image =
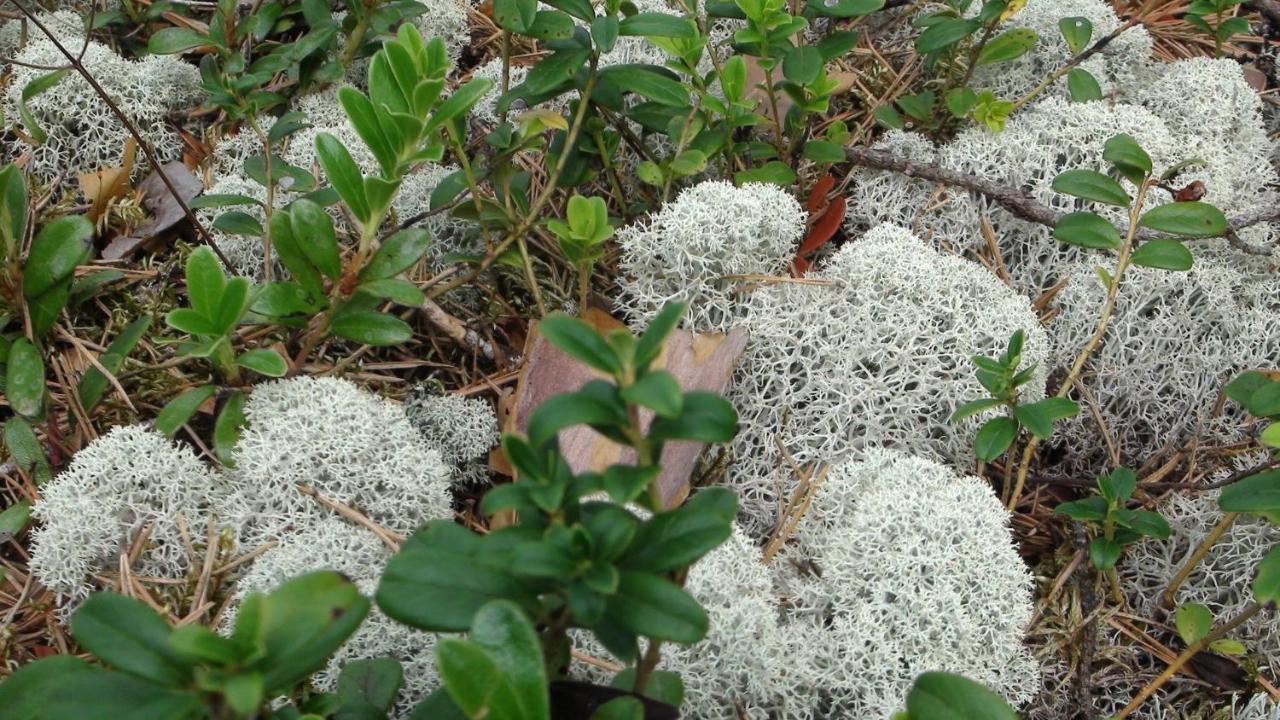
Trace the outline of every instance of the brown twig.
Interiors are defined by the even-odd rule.
[[[863,147],[857,147],[846,150],[846,158],[856,166],[892,171],[908,176],[965,189],[988,198],[1018,218],[1053,228],[1064,214],[1042,204],[1020,189],[997,184],[974,175],[900,157],[887,151]],[[1238,231],[1251,226],[1280,219],[1280,203],[1255,208],[1228,218],[1227,232],[1211,237],[1227,237],[1229,241]],[[1270,249],[1250,246],[1235,239],[1231,244],[1249,254],[1270,255]],[[1134,238],[1145,241],[1163,236],[1144,229],[1138,229]]]

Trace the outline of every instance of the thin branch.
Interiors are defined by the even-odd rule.
[[[907,176],[962,188],[986,197],[1020,219],[1051,227],[1055,226],[1063,214],[1039,202],[1020,189],[997,184],[974,175],[900,157],[886,151],[863,147],[857,147],[846,150],[846,157],[853,165],[897,172]],[[1256,207],[1228,218],[1226,234],[1196,239],[1208,239],[1212,237],[1226,237],[1235,247],[1249,254],[1270,255],[1271,249],[1252,246],[1240,241],[1237,234],[1242,229],[1263,223],[1280,220],[1280,203]],[[1145,229],[1138,229],[1136,239],[1145,241],[1164,236]]]
[[[73,55],[39,19],[34,13],[19,0],[10,0],[21,13],[46,35],[59,52],[66,58],[71,68],[83,77],[112,113],[125,127],[141,148],[153,170],[157,174],[176,202],[197,231],[203,242],[211,248],[229,271],[235,273],[234,267],[220,249],[207,230],[200,222],[164,170],[150,144],[83,64],[80,59]]]

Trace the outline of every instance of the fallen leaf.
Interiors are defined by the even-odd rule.
[[[694,334],[685,330],[676,330],[669,337],[655,366],[664,368],[674,375],[683,389],[722,392],[730,380],[734,367],[746,344],[745,331],[734,329],[726,334]],[[554,348],[533,326],[516,392],[515,406],[507,429],[523,432],[534,409],[550,396],[578,390],[586,382],[603,376]],[[634,452],[616,444],[586,426],[579,426],[560,431],[560,449],[574,472],[599,471],[615,463],[634,463]],[[673,441],[665,445],[661,459],[662,470],[656,481],[667,507],[675,507],[687,496],[690,478],[704,446],[701,442]],[[582,319],[599,330],[623,327],[622,323],[603,312],[591,308]],[[651,411],[641,410],[641,423],[646,429],[653,416]]]
[[[843,195],[837,193],[828,199],[827,195],[835,184],[835,178],[828,173],[815,184],[808,197],[805,208],[811,213],[808,222],[809,229],[797,252],[793,265],[793,272],[797,277],[803,275],[811,266],[808,256],[831,240],[843,222],[846,208],[846,201]]]
[[[115,237],[102,252],[103,260],[118,260],[130,255],[161,233],[171,228],[185,218],[185,213],[163,182],[158,173],[153,171],[137,186],[143,197],[142,205],[151,212],[151,218],[136,229],[132,235]],[[197,177],[180,161],[174,161],[161,166],[184,202],[188,202],[203,191],[203,186]]]
[[[133,169],[137,147],[136,141],[131,137],[125,141],[121,165],[117,167],[103,168],[92,172],[79,175],[77,179],[82,195],[91,203],[86,215],[95,226],[111,201],[125,196],[130,190],[129,179]]]

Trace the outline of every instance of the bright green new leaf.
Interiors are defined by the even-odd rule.
[[[1026,28],[1016,28],[1005,32],[989,41],[983,48],[979,54],[975,64],[979,66],[1012,60],[1022,56],[1034,46],[1038,40],[1038,35],[1033,30]]]
[[[1209,608],[1202,604],[1196,603],[1186,603],[1176,609],[1175,616],[1175,626],[1179,635],[1185,644],[1189,646],[1199,641],[1211,631],[1213,624],[1213,616]]]
[[[1089,544],[1090,563],[1099,570],[1109,570],[1115,566],[1123,550],[1123,546],[1119,542],[1103,537],[1097,537]]]
[[[1017,406],[1014,411],[1015,416],[1019,422],[1040,439],[1048,438],[1052,433],[1054,423],[1060,420],[1073,417],[1080,411],[1076,403],[1066,398],[1050,397],[1031,404]]]
[[[1002,416],[989,420],[982,425],[975,437],[974,444],[975,455],[984,462],[989,462],[1001,456],[1009,447],[1017,435],[1018,429],[1018,423],[1014,419]]]
[[[1252,585],[1252,589],[1256,602],[1265,605],[1273,605],[1280,601],[1280,544],[1271,549],[1259,564],[1257,570],[1257,574]]]

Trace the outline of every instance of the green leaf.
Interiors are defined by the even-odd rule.
[[[716,393],[699,391],[684,393],[683,406],[679,415],[673,418],[656,417],[650,428],[650,438],[657,441],[678,440],[690,440],[705,443],[727,443],[733,439],[738,429],[738,415],[732,404]]]
[[[1207,203],[1196,201],[1190,202],[1175,202],[1156,207],[1144,213],[1140,220],[1139,225],[1156,231],[1191,237],[1211,237],[1225,234],[1227,230],[1227,220],[1219,209]]]
[[[1275,448],[1280,448],[1280,422],[1272,422],[1259,434],[1259,440],[1264,446]]]
[[[486,603],[476,614],[471,624],[470,640],[483,649],[501,673],[502,684],[509,694],[510,714],[505,717],[522,720],[544,720],[551,715],[541,644],[532,624],[517,604],[508,601],[499,600]]]
[[[158,55],[175,54],[182,53],[203,46],[214,44],[211,38],[188,28],[180,27],[169,27],[154,32],[150,37],[147,44],[147,48],[150,53]]]
[[[360,272],[358,277],[363,281],[391,278],[411,268],[426,252],[431,240],[430,234],[420,228],[406,228],[396,233],[382,243],[374,255]]]
[[[1054,237],[1066,244],[1095,249],[1119,249],[1123,242],[1120,232],[1109,222],[1100,216],[1090,212],[1082,211],[1068,214],[1059,219],[1054,229]]]
[[[19,247],[25,235],[27,215],[27,195],[24,176],[16,164],[8,164],[0,168],[0,261]]]
[[[607,80],[625,91],[633,92],[661,104],[676,107],[688,107],[690,102],[687,88],[677,80],[673,79],[654,66],[637,64],[622,64],[606,68],[599,73],[601,80]]]
[[[879,124],[888,129],[905,129],[905,122],[895,108],[890,105],[883,105],[873,109],[873,116]]]
[[[154,421],[154,427],[167,437],[172,437],[195,413],[203,403],[213,397],[216,392],[216,387],[212,385],[206,385],[193,388],[184,392],[168,402],[156,417]]]
[[[1125,467],[1118,467],[1109,472],[1098,477],[1097,484],[1103,498],[1113,505],[1121,504],[1129,499],[1135,491],[1137,486],[1137,478],[1133,470]]]
[[[1185,271],[1190,270],[1194,262],[1192,254],[1181,242],[1168,238],[1148,240],[1132,253],[1131,262],[1136,265],[1147,267],[1177,271]]]
[[[1161,540],[1166,539],[1171,535],[1171,529],[1168,523],[1162,516],[1155,512],[1143,510],[1130,510],[1122,508],[1116,510],[1117,524],[1134,531],[1145,537],[1150,537]]]
[[[332,134],[321,132],[315,137],[316,156],[328,180],[355,217],[362,223],[369,223],[372,219],[370,207],[365,191],[362,173],[344,146]]]
[[[999,35],[988,42],[980,52],[976,62],[977,66],[1009,61],[1018,58],[1030,50],[1038,42],[1038,37],[1035,31],[1025,28],[1015,28]]]
[[[1105,142],[1103,158],[1123,173],[1132,181],[1137,184],[1152,172],[1152,160],[1131,135],[1121,133],[1110,138]]]
[[[617,18],[601,16],[594,18],[591,22],[591,36],[598,50],[602,53],[609,53],[615,46],[619,31],[619,22]]]
[[[413,329],[399,317],[377,311],[359,310],[337,313],[329,328],[333,334],[346,339],[373,346],[393,346],[409,341],[413,336]]]
[[[571,80],[587,62],[591,55],[591,51],[576,47],[572,49],[561,49],[544,58],[530,70],[522,86],[535,95],[552,92]],[[604,78],[606,73],[602,72],[599,77]]]
[[[537,0],[495,0],[493,7],[493,17],[500,27],[514,32],[523,34],[533,25],[538,5]]]
[[[815,0],[806,4],[807,10],[815,12],[820,15],[843,18],[868,15],[879,10],[885,6],[885,0]]]
[[[784,163],[775,159],[758,168],[738,172],[734,176],[734,183],[740,186],[752,182],[769,183],[783,186],[787,186],[795,182],[798,177],[794,170]]]
[[[229,211],[218,215],[212,223],[213,228],[232,235],[242,235],[250,237],[258,237],[262,235],[263,229],[260,222],[253,216],[241,211]]]
[[[966,402],[956,409],[949,418],[948,422],[957,422],[992,408],[1003,405],[1003,401],[993,398],[989,398]]]
[[[11,538],[21,532],[26,526],[29,519],[30,503],[25,501],[19,501],[0,511],[0,541]]]
[[[256,621],[251,628],[244,627],[239,616],[232,638],[253,642],[265,652],[249,669],[261,671],[265,692],[272,694],[289,689],[325,665],[329,657],[358,628],[371,606],[353,582],[336,572],[322,571],[294,577],[257,601]]]
[[[164,685],[180,685],[190,677],[190,664],[169,645],[170,625],[155,612],[141,601],[113,593],[101,592],[90,596],[72,618],[71,631],[79,645],[104,662],[130,674]]]
[[[444,638],[437,642],[435,650],[437,668],[448,695],[462,712],[471,718],[492,718],[491,698],[501,684],[501,674],[494,662],[483,649],[471,642],[455,638]]]
[[[818,49],[811,45],[799,45],[789,50],[783,59],[782,65],[784,78],[789,81],[801,85],[809,85],[818,79],[822,72],[824,61],[822,56]]]
[[[379,298],[384,298],[408,307],[419,307],[423,302],[426,296],[415,284],[407,280],[396,278],[390,278],[361,283],[358,287],[358,291]]]
[[[191,309],[211,322],[217,319],[224,290],[227,284],[227,278],[216,256],[208,246],[202,246],[191,253],[186,264],[186,283]]]
[[[238,365],[268,377],[276,378],[284,376],[288,370],[287,362],[274,350],[264,348],[260,348],[240,354],[236,361]]]
[[[926,672],[917,677],[907,697],[907,713],[910,720],[1018,720],[1018,716],[1002,698],[982,685],[956,674],[940,672]]]
[[[677,707],[682,705],[685,694],[685,689],[683,681],[679,673],[674,671],[656,670],[651,674],[643,692],[644,696]],[[628,691],[634,688],[636,670],[633,666],[622,670],[610,682],[611,686]]]
[[[332,220],[320,205],[304,197],[293,202],[289,208],[290,229],[297,243],[298,248],[315,268],[332,280],[337,280],[342,272],[339,248]]]
[[[668,301],[663,307],[653,318],[646,329],[641,335],[637,343],[634,354],[634,361],[637,369],[647,368],[661,353],[665,342],[670,333],[677,327],[687,308],[685,303]]]
[[[820,140],[813,140],[804,144],[803,154],[806,159],[820,163],[836,163],[843,162],[845,158],[844,148],[841,144],[833,142]]]
[[[679,416],[683,407],[683,394],[678,382],[672,374],[664,370],[655,370],[646,374],[633,384],[622,389],[621,396],[626,402],[651,409],[660,416],[666,418],[675,418]]]
[[[1208,645],[1209,650],[1222,654],[1229,655],[1245,655],[1248,649],[1240,642],[1236,640],[1223,638],[1215,641]]]
[[[982,25],[976,20],[956,18],[945,18],[927,28],[917,37],[915,44],[917,51],[921,54],[931,54],[947,49],[969,36]]]
[[[821,39],[816,46],[825,61],[831,61],[842,57],[856,46],[860,36],[856,31],[838,30]],[[868,0],[836,0],[836,7],[843,5],[848,5],[859,2],[864,2]],[[819,4],[823,10],[828,10],[825,0]],[[874,4],[882,4],[883,0],[869,0]]]
[[[28,418],[39,418],[43,413],[46,388],[44,364],[38,349],[24,337],[20,337],[11,344],[5,370],[5,393],[10,407],[15,413]]]
[[[688,645],[696,643],[704,637],[709,627],[708,617],[698,602],[684,590],[665,578],[647,572],[623,571],[620,578],[618,592],[608,598],[606,609],[606,618],[636,635]]]
[[[243,392],[235,391],[227,399],[215,422],[214,436],[215,446],[215,454],[220,462],[225,466],[230,467],[234,466],[233,456],[235,447],[238,442],[241,430],[246,422],[244,411],[246,397]]]
[[[264,206],[262,201],[245,195],[237,194],[229,194],[209,193],[194,198],[187,203],[191,209],[200,209],[243,206],[247,205]]]
[[[23,266],[23,292],[26,298],[32,299],[44,294],[73,275],[75,268],[87,258],[92,246],[93,227],[83,216],[64,216],[53,221],[44,227],[32,241],[26,261]]]
[[[707,488],[698,492],[684,505],[674,510],[659,514],[642,524],[618,564],[625,570],[640,570],[657,573],[680,570],[691,565],[729,538],[737,509],[737,498],[734,492],[725,488]]]
[[[628,696],[614,698],[598,708],[591,716],[592,720],[645,720],[645,708],[642,702],[637,698]]]
[[[572,36],[575,24],[571,16],[559,11],[551,10],[542,10],[537,12],[533,23],[526,34],[543,41],[562,40]]]
[[[1073,54],[1078,54],[1083,51],[1090,41],[1092,36],[1093,28],[1091,21],[1085,17],[1073,16],[1060,19],[1058,25],[1060,31],[1069,48]]]
[[[682,38],[693,38],[698,36],[697,30],[688,19],[680,16],[662,12],[639,12],[621,20],[619,24],[619,34],[623,36],[636,36]]]
[[[234,277],[227,282],[216,314],[213,319],[215,334],[224,335],[232,332],[242,319],[250,304],[250,283],[245,277]]]
[[[36,437],[29,422],[21,416],[12,416],[4,423],[4,444],[16,465],[26,471],[33,472],[37,483],[42,484],[51,478],[52,471],[41,444]]]
[[[57,694],[48,699],[47,705],[35,716],[41,720],[116,720],[123,717],[132,720],[193,720],[206,717],[205,708],[201,697],[192,691],[163,686],[119,672],[74,673],[65,680]]]
[[[945,104],[951,114],[957,118],[964,118],[972,111],[978,101],[978,93],[967,87],[949,89],[944,98]]]
[[[545,317],[538,325],[538,331],[553,345],[571,357],[596,370],[615,376],[622,371],[617,355],[592,327],[583,321],[562,313],[554,313]]]
[[[1052,184],[1052,190],[1084,199],[1122,207],[1129,207],[1130,197],[1121,185],[1111,177],[1095,171],[1087,170],[1071,170],[1057,175]]]
[[[1106,520],[1108,513],[1108,504],[1102,497],[1093,496],[1084,499],[1062,503],[1055,508],[1054,512],[1082,522],[1102,522]]]
[[[58,84],[71,72],[70,68],[63,68],[37,76],[25,84],[21,92],[18,104],[18,110],[23,122],[27,127],[28,134],[39,144],[46,143],[47,135],[27,105],[28,101]]]
[[[462,85],[436,107],[426,125],[426,132],[431,132],[457,117],[465,115],[493,86],[493,82],[484,78],[475,78]]]
[[[343,703],[343,709],[369,707],[385,713],[390,711],[400,690],[403,679],[403,669],[397,660],[388,657],[353,660],[344,665],[337,681],[336,693]],[[346,720],[341,709],[334,720]]]
[[[193,335],[214,335],[218,334],[213,321],[191,308],[178,308],[166,314],[166,324],[180,331]]]
[[[118,374],[122,367],[126,358],[150,328],[152,317],[148,315],[135,319],[116,336],[98,359],[100,365],[113,375]],[[78,396],[81,404],[86,411],[93,409],[101,399],[109,384],[108,379],[97,366],[91,366],[85,371],[78,388]]]
[[[492,600],[511,599],[527,612],[536,612],[539,607],[537,596],[512,574],[507,562],[484,552],[486,547],[481,539],[465,528],[441,520],[427,523],[389,561],[378,585],[377,602],[381,610],[394,619],[416,628],[438,632],[457,632],[469,630],[476,609]]]
[[[81,675],[106,673],[101,669],[73,655],[51,655],[51,656],[21,665],[0,684],[0,707],[4,708],[7,720],[63,720],[53,715],[49,706],[59,697],[64,697],[69,689],[75,688],[75,679]]]
[[[708,163],[706,154],[698,150],[690,149],[683,151],[671,160],[669,167],[677,176],[684,177],[690,176],[703,171]]]
[[[237,647],[231,640],[216,633],[205,626],[193,623],[176,628],[170,635],[168,641],[171,648],[192,663],[209,663],[219,665],[230,665],[239,661],[242,649]]]
[[[579,19],[590,23],[596,16],[593,8],[589,0],[543,0],[545,4],[556,8],[566,12]]]
[[[1009,447],[1017,435],[1018,425],[1014,419],[1002,416],[989,420],[982,425],[975,437],[974,444],[975,455],[984,462],[989,462],[1001,456]]]
[[[1280,601],[1280,544],[1271,549],[1259,564],[1252,586],[1255,601],[1263,605],[1273,605]]]
[[[1268,513],[1280,511],[1280,470],[1270,470],[1240,480],[1222,489],[1218,502],[1220,509],[1226,512]]]
[[[1050,397],[1031,404],[1017,406],[1014,411],[1016,419],[1036,436],[1042,439],[1048,438],[1052,433],[1054,423],[1060,420],[1073,417],[1080,411],[1076,403],[1066,398]]]
[[[1100,100],[1104,97],[1101,87],[1095,77],[1087,71],[1081,68],[1074,68],[1068,73],[1067,80],[1068,89],[1070,96],[1074,102],[1087,102]]]
[[[1090,544],[1089,551],[1091,565],[1100,570],[1109,570],[1115,566],[1123,550],[1123,546],[1119,542],[1102,537],[1096,537]]]

